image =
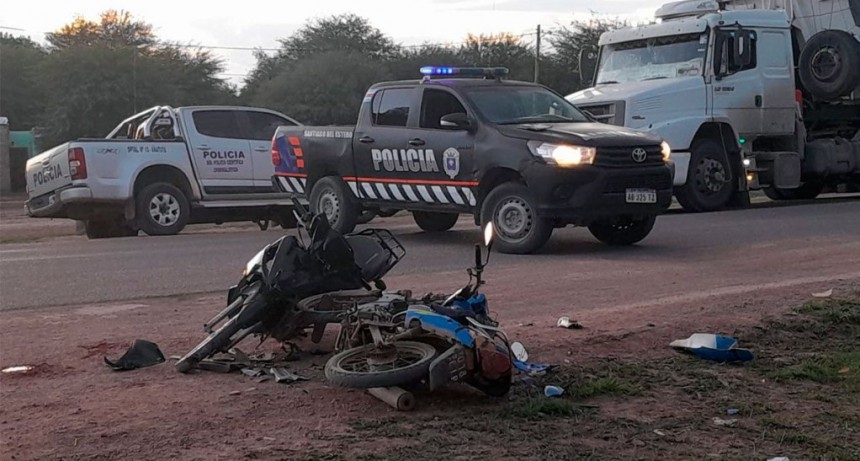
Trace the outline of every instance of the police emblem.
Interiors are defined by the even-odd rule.
[[[460,168],[460,156],[459,151],[455,148],[447,148],[443,153],[443,160],[444,170],[447,175],[452,179],[456,177],[459,172]]]

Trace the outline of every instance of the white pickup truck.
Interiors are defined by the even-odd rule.
[[[132,116],[122,122],[104,139],[80,139],[57,146],[29,160],[26,167],[28,200],[25,206],[29,217],[66,218],[84,221],[88,238],[101,238],[136,235],[140,229],[149,235],[169,235],[178,233],[189,223],[217,223],[248,220],[258,222],[263,229],[271,221],[286,227],[294,225],[290,201],[273,187],[271,180],[274,170],[271,158],[271,139],[278,126],[300,124],[285,115],[265,109],[245,107],[181,107],[157,106]]]

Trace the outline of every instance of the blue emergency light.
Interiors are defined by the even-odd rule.
[[[426,66],[420,68],[420,73],[426,77],[441,76],[479,76],[499,78],[508,74],[509,70],[503,67],[446,67]]]

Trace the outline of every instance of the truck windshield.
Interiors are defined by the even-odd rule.
[[[588,122],[588,118],[565,99],[542,87],[536,86],[525,86],[519,87],[503,85],[488,87],[478,87],[467,89],[466,94],[474,106],[486,119],[495,124]]]
[[[690,34],[652,38],[608,45],[603,47],[597,73],[597,84],[606,84],[703,75],[704,63],[708,41],[708,34],[696,33]]]

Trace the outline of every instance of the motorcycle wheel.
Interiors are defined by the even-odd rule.
[[[244,338],[242,337],[235,337],[237,333],[243,330],[242,324],[249,321],[244,317],[241,311],[229,319],[219,328],[213,332],[193,349],[184,356],[175,364],[175,368],[182,373],[186,373],[197,366],[200,361],[209,357],[220,351],[225,352],[228,347]],[[259,291],[254,291],[252,295],[246,299],[239,298],[234,302],[239,302],[243,303],[243,310],[253,307],[252,303],[259,301],[264,303],[264,299],[259,295]]]
[[[429,366],[438,353],[435,348],[425,343],[406,341],[397,341],[390,346],[396,349],[393,355],[387,360],[380,358],[380,350],[373,346],[366,346],[349,349],[335,355],[326,363],[325,370],[326,379],[332,384],[344,387],[363,389],[378,387],[400,386],[416,382],[427,376],[429,372]]]

